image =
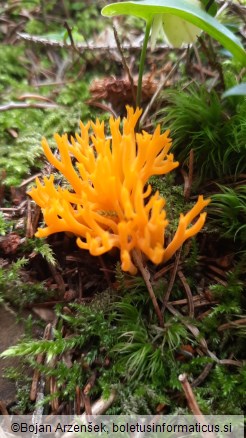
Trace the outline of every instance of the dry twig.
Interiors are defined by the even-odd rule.
[[[167,290],[164,297],[163,301],[162,310],[162,315],[164,312],[166,307],[169,300],[170,296],[175,280],[179,264],[182,247],[176,252],[175,264],[174,262],[174,264],[173,271],[172,271],[170,279]]]
[[[207,425],[207,423],[199,407],[194,394],[192,390],[192,388],[187,378],[186,374],[183,374],[179,375],[179,381],[180,381],[188,403],[190,409],[197,420],[203,425]],[[205,438],[216,438],[215,434],[212,432],[201,432],[202,436]]]
[[[126,61],[120,42],[117,31],[115,25],[116,24],[113,24],[113,28],[115,40],[119,51],[124,69],[128,77],[131,88],[132,93],[133,101],[136,102],[136,95],[135,90],[134,81],[129,68]]]
[[[107,411],[114,401],[116,397],[116,391],[113,390],[110,394],[108,398],[109,399],[100,398],[92,405],[91,406],[91,415],[101,415],[105,412]],[[87,416],[86,412],[77,418],[76,423],[77,424],[78,422],[82,423],[82,424],[86,422]],[[63,434],[61,438],[73,438],[77,436],[77,433],[72,433],[66,432],[68,433]]]
[[[154,292],[150,281],[150,274],[147,268],[148,267],[144,267],[142,259],[142,255],[139,250],[138,252],[135,248],[132,252],[133,259],[136,265],[139,269],[142,275],[149,293],[151,299],[157,316],[159,321],[160,327],[164,327],[163,317],[159,306]]]
[[[230,328],[238,328],[238,326],[242,325],[246,325],[246,318],[243,318],[223,324],[218,327],[218,331],[223,331]]]
[[[209,374],[213,366],[213,363],[211,362],[206,365],[201,373],[191,384],[192,387],[196,387],[200,385],[206,378]]]
[[[27,109],[32,108],[37,109],[58,108],[62,106],[54,103],[27,103],[11,102],[7,103],[9,104],[1,105],[0,108],[0,112],[16,109]]]
[[[180,269],[177,273],[180,280],[183,286],[187,296],[188,305],[189,313],[189,317],[192,318],[194,317],[194,302],[193,300],[194,298],[192,294],[191,290],[183,273]]]
[[[35,401],[37,397],[37,393],[40,375],[40,372],[36,369],[34,372],[32,382],[30,393],[30,399],[31,401]],[[45,340],[51,339],[50,338],[51,334],[52,326],[53,325],[49,324],[45,327],[43,338]],[[38,355],[36,361],[38,365],[43,363],[44,359],[44,353],[42,353]]]

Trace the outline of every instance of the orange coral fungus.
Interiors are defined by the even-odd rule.
[[[132,259],[132,249],[141,250],[153,263],[158,264],[169,259],[186,239],[200,231],[205,221],[206,213],[199,214],[209,201],[200,196],[195,206],[185,215],[181,215],[177,231],[171,243],[165,248],[164,241],[165,229],[168,224],[164,208],[165,200],[156,193],[151,196],[151,185],[145,186],[150,176],[160,174],[166,174],[178,166],[178,162],[174,162],[173,155],[168,153],[171,146],[169,131],[161,134],[159,125],[152,135],[146,132],[135,133],[136,125],[142,110],[127,107],[127,116],[123,121],[123,129],[120,131],[120,119],[110,118],[111,139],[105,136],[104,123],[97,120],[95,124],[90,122],[85,125],[81,123],[81,135],[76,134],[75,138],[68,139],[67,135],[54,135],[59,151],[60,158],[56,157],[51,151],[46,140],[42,141],[44,152],[50,163],[64,175],[72,189],[54,186],[54,176],[44,177],[43,183],[36,179],[36,188],[30,189],[29,194],[42,209],[46,227],[38,229],[36,236],[41,238],[57,232],[70,232],[77,236],[77,244],[80,248],[89,250],[92,255],[98,256],[116,247],[120,250],[122,269],[133,274],[137,271]],[[190,227],[191,222],[200,214],[195,224]],[[91,127],[94,134],[88,133]]]

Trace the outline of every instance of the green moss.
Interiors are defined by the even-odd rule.
[[[222,101],[216,91],[208,92],[205,86],[196,85],[192,84],[184,90],[171,90],[166,93],[166,98],[168,102],[162,111],[163,115],[159,120],[170,128],[173,141],[173,147],[175,158],[183,164],[188,164],[190,153],[193,149],[195,166],[194,166],[196,181],[200,182],[205,179],[220,177],[227,175],[237,176],[246,171],[246,149],[245,145],[246,127],[245,119],[246,115],[246,101],[240,97],[228,100]]]
[[[0,283],[1,299],[6,302],[11,303],[12,306],[20,310],[28,304],[38,301],[49,295],[46,288],[42,282],[34,282],[29,279],[28,274],[24,269],[28,262],[28,260],[23,257],[14,262],[9,265],[0,268]]]
[[[233,240],[244,245],[246,241],[246,186],[242,185],[233,189],[229,187],[219,186],[221,192],[212,196],[212,202],[209,207],[209,215],[212,225],[218,226],[225,237]]]

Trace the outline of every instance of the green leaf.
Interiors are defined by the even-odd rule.
[[[222,98],[224,98],[232,96],[241,96],[246,95],[246,82],[239,84],[229,89],[223,93]]]
[[[225,48],[233,54],[237,60],[246,65],[246,53],[239,39],[229,30],[206,12],[185,0],[158,0],[140,0],[138,1],[133,1],[117,3],[113,3],[104,7],[102,10],[102,15],[111,17],[118,15],[132,15],[143,19],[148,23],[152,21],[155,15],[160,14],[169,14],[177,16],[193,24],[209,34],[212,37],[222,44]]]

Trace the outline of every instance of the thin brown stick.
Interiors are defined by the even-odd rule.
[[[65,1],[63,0],[61,0],[61,4],[65,15],[68,20],[72,17],[70,17],[70,12]]]
[[[76,388],[75,393],[76,391],[75,402],[76,406],[75,407],[76,415],[79,415],[80,413],[82,399],[81,390],[79,386],[76,386]]]
[[[45,374],[41,374],[40,377],[37,388],[37,392],[35,405],[35,409],[33,413],[32,418],[33,424],[41,422],[40,421],[40,416],[42,416],[44,411],[44,406],[43,402],[45,395],[44,395],[47,389],[48,392],[49,384],[44,375]],[[45,329],[44,336],[48,335],[47,336],[48,339],[53,340],[53,328],[52,324],[48,324]],[[52,369],[52,364],[54,364],[54,359],[51,359],[53,360],[49,362],[49,365]],[[44,363],[47,364],[47,358]]]
[[[9,104],[1,105],[0,108],[0,112],[16,109],[27,109],[31,108],[38,109],[57,108],[61,107],[61,105],[48,103],[26,103],[12,102],[7,103]]]
[[[223,365],[232,366],[242,367],[244,365],[243,361],[239,361],[231,359],[221,359],[219,363]]]
[[[55,414],[59,408],[59,398],[56,396],[53,395],[56,394],[58,390],[57,381],[55,377],[53,376],[50,377],[49,385],[50,393],[54,398],[51,399],[51,405],[52,413]]]
[[[209,374],[213,366],[213,363],[211,362],[206,365],[201,373],[191,384],[192,387],[196,387],[200,385],[206,378]]]
[[[30,393],[30,399],[31,401],[35,401],[36,400],[38,387],[40,375],[40,371],[37,369],[35,369],[33,376],[31,388]],[[50,339],[52,327],[52,325],[50,322],[45,328],[43,336],[43,339],[46,340]],[[37,365],[39,365],[43,363],[44,359],[44,353],[40,353],[37,357],[36,361]]]
[[[187,296],[189,313],[189,317],[193,318],[194,316],[194,305],[193,296],[191,290],[183,273],[180,269],[177,273],[180,280],[183,286]]]
[[[90,397],[87,395],[82,391],[81,394],[83,402],[85,407],[85,411],[86,415],[92,415],[92,409],[91,404]]]
[[[159,306],[154,292],[150,281],[150,274],[147,268],[148,267],[144,267],[142,259],[142,255],[141,252],[135,249],[132,252],[133,259],[136,265],[139,269],[142,275],[149,293],[151,299],[157,316],[159,321],[160,327],[164,327],[163,317]]]
[[[32,383],[29,397],[31,401],[35,401],[37,397],[37,390],[39,382],[40,375],[40,371],[37,369],[35,369],[34,372],[32,380]],[[36,362],[38,365],[42,363],[44,359],[44,354],[42,353],[37,356]]]
[[[118,35],[117,29],[116,28],[114,23],[113,25],[113,30],[115,39],[121,58],[124,69],[128,77],[131,88],[131,89],[133,100],[136,104],[136,95],[135,90],[134,81],[129,68],[126,61],[121,45]]]
[[[12,213],[14,214],[20,212],[24,207],[25,209],[26,202],[28,201],[24,200],[21,204],[15,207],[1,207],[0,210],[1,212],[6,213]]]
[[[241,318],[243,319],[234,320],[236,321],[231,321],[227,323],[220,325],[217,330],[219,331],[223,331],[230,328],[238,328],[238,326],[242,325],[246,325],[246,318]]]
[[[40,172],[36,174],[31,176],[24,180],[22,182],[19,186],[19,188],[23,187],[27,185],[31,182],[37,178],[42,176],[42,173]]]
[[[161,309],[162,313],[163,314],[167,306],[167,304],[169,300],[171,292],[172,291],[176,276],[180,259],[181,251],[182,247],[180,247],[176,254],[176,258],[174,264],[173,271],[172,271],[170,279],[167,290],[164,297],[163,301],[162,310]]]
[[[79,302],[81,302],[83,298],[83,276],[81,270],[80,270],[78,265],[77,264],[78,268],[78,296]]]
[[[185,374],[181,374],[178,379],[179,379],[180,382],[184,391],[186,399],[187,399],[188,405],[192,413],[196,416],[202,416],[202,413],[200,409],[196,400],[190,384],[187,378],[187,375]]]
[[[170,78],[176,71],[177,70],[180,63],[185,57],[186,55],[186,50],[185,50],[174,65],[173,67],[165,77],[160,83],[155,93],[152,97],[151,100],[147,106],[140,120],[140,126],[143,126],[144,123],[150,110],[153,105],[159,94]]]
[[[35,233],[37,229],[38,225],[41,212],[41,208],[37,205],[35,205],[34,210],[32,217],[32,221],[33,231]]]
[[[153,276],[154,281],[155,281],[164,276],[164,274],[165,274],[169,271],[173,269],[174,265],[174,263],[172,263],[170,264],[165,266],[155,273]]]
[[[115,401],[117,394],[115,390],[113,390],[110,394],[108,398],[109,399],[100,398],[92,405],[91,406],[91,411],[92,415],[103,415],[112,404]],[[84,423],[87,419],[87,416],[85,412],[84,414],[80,415],[73,424],[78,424],[78,422]],[[61,438],[71,438],[71,432],[65,432],[67,433],[63,434]]]
[[[58,286],[58,290],[64,294],[65,294],[66,287],[62,275],[55,266],[50,263],[48,263],[49,268],[53,278]]]
[[[94,371],[92,375],[89,378],[84,388],[83,389],[83,393],[86,395],[88,395],[95,384],[97,375],[98,374]]]
[[[117,115],[115,111],[108,105],[106,105],[100,102],[93,101],[93,99],[90,99],[85,102],[88,105],[100,108],[101,109],[104,111],[109,112],[113,115],[114,118],[117,118]]]
[[[186,171],[184,169],[180,169],[180,171],[184,180],[184,198],[187,200],[189,196],[190,189],[189,182],[189,178]]]
[[[213,78],[217,76],[217,73],[213,72],[214,71],[207,69],[209,68],[203,67],[203,72],[205,75]],[[193,64],[193,69],[197,71],[200,71],[200,68],[198,64]]]
[[[74,52],[78,54],[80,58],[82,55],[80,50],[79,50],[74,42],[73,36],[72,34],[72,30],[69,25],[67,21],[65,21],[64,24],[64,26],[68,34],[68,37],[70,41],[70,44]]]
[[[188,175],[187,174],[184,170],[185,169],[181,169],[181,173],[184,179],[184,196],[185,200],[189,200],[191,192],[191,188],[193,180],[194,161],[194,150],[192,149],[191,148],[189,156]]]
[[[190,196],[191,188],[193,180],[194,164],[194,151],[195,150],[191,149],[189,155],[189,171],[188,175],[189,185],[189,190],[186,194],[187,197],[185,198],[188,200]]]
[[[29,197],[27,200],[26,218],[26,229],[25,236],[28,240],[28,238],[32,238],[34,234],[32,222],[32,217],[31,204],[31,200]]]
[[[215,275],[209,272],[207,272],[207,276],[216,282],[224,286],[225,287],[227,287],[227,282],[222,280],[222,279]]]
[[[224,278],[227,278],[228,273],[224,270],[216,266],[210,264],[206,266],[208,267],[207,268],[213,271],[219,275]]]
[[[100,269],[104,274],[106,280],[109,288],[112,288],[112,282],[110,278],[109,272],[102,256],[99,256],[99,262],[101,266],[101,269]]]
[[[207,342],[203,337],[202,339],[200,332],[197,327],[187,321],[183,315],[176,309],[171,305],[167,303],[167,308],[171,314],[172,313],[175,316],[179,318],[180,320],[184,325],[193,335],[197,340],[199,342],[200,346],[205,353],[210,357],[217,363],[220,363],[220,361],[213,352],[211,352],[208,348]]]
[[[180,375],[179,376],[179,380],[182,386],[189,407],[191,411],[197,420],[202,424],[207,425],[207,423],[199,407],[194,394],[191,386],[187,378],[186,374],[182,374]],[[216,438],[215,434],[212,432],[201,432],[202,436],[205,438]]]
[[[206,297],[202,295],[202,296],[199,294],[193,296],[193,300],[194,306],[195,307],[205,306],[209,304],[217,304],[218,302],[218,300],[210,300],[208,301]],[[174,306],[179,305],[184,305],[188,304],[188,300],[185,298],[183,299],[182,299],[170,301],[167,303],[170,304]]]
[[[56,105],[56,102],[55,102],[49,98],[45,96],[40,95],[31,93],[25,93],[23,94],[17,98],[17,99],[21,101],[25,101],[27,99],[31,99],[35,100],[42,101],[54,104]]]

